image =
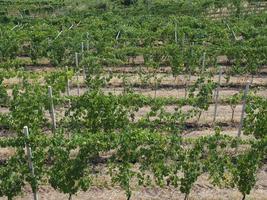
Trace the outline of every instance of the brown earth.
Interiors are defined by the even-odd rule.
[[[213,186],[209,183],[207,175],[203,174],[205,175],[200,176],[197,181],[194,185],[191,193],[189,199],[192,200],[241,200],[242,196],[237,189],[222,189]],[[179,192],[179,188],[175,188],[171,187],[160,188],[155,186],[156,187],[137,187],[133,188],[132,200],[180,200],[184,199],[184,195]],[[112,187],[108,186],[94,186],[86,192],[79,192],[77,195],[73,196],[72,200],[126,200],[126,197],[124,193],[119,187],[115,186]],[[247,200],[267,200],[267,174],[266,170],[267,166],[264,166],[262,170],[258,174],[258,179],[255,188],[251,192],[251,194],[247,196]],[[39,190],[39,194],[40,200],[67,200],[69,195],[60,193],[56,191],[50,187],[46,186],[42,186]],[[24,195],[20,197],[15,198],[15,200],[26,200],[33,199],[31,191],[29,188],[27,188]],[[0,200],[5,200],[5,198],[0,198]]]

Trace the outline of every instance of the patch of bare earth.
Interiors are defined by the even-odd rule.
[[[238,200],[242,199],[242,195],[240,193],[237,189],[226,188],[222,189],[215,187],[210,184],[208,180],[208,176],[204,173],[197,181],[194,185],[191,193],[189,199],[192,200]],[[184,194],[179,192],[179,188],[169,187],[159,188],[161,187],[137,187],[133,189],[132,200],[179,200],[184,199]],[[79,192],[77,195],[73,196],[73,200],[125,200],[126,198],[124,191],[117,186],[111,188],[107,187],[100,187],[92,186],[88,191],[84,192]],[[247,196],[247,200],[267,200],[267,177],[266,166],[258,173],[258,179],[255,188],[251,192],[251,194]],[[46,186],[42,186],[39,190],[39,194],[40,200],[67,200],[69,195],[60,193],[56,191],[50,187]],[[22,196],[15,198],[17,200],[28,200],[33,198],[31,192],[30,188],[27,188]],[[0,200],[4,200],[6,198],[0,198]]]

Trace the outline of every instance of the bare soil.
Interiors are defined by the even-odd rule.
[[[188,82],[188,76],[184,75],[180,75],[174,78],[171,74],[167,74],[157,73],[156,77],[152,73],[150,78],[148,73],[144,73],[141,77],[146,80],[146,84],[150,84],[154,85],[155,79],[156,78],[158,82],[158,87],[167,86],[171,87],[175,87],[189,85],[193,83],[197,80],[198,76],[191,75],[190,80]],[[228,82],[225,76],[223,76],[221,81],[221,85],[226,86],[232,86],[239,87],[245,85],[247,81],[251,81],[252,80],[251,76],[241,75],[243,76],[232,76]],[[141,80],[139,75],[135,73],[136,74],[124,74],[128,76],[126,77],[128,83],[134,85],[138,85],[143,86],[145,83]],[[253,77],[252,86],[260,86],[267,87],[267,76],[262,76],[261,75]],[[114,86],[119,86],[123,85],[123,73],[114,74],[114,77],[109,81],[109,85]],[[4,84],[8,86],[19,83],[21,81],[15,77],[14,78],[6,79],[4,80]],[[73,77],[73,81],[72,79],[70,84],[77,85],[77,77]],[[81,76],[79,76],[78,80],[80,84],[84,84],[84,78]],[[218,82],[218,75],[214,75],[212,79],[214,82]],[[40,83],[44,79],[42,78],[43,74],[40,72]],[[47,67],[47,72],[51,71],[51,69]],[[41,71],[35,70],[35,74]],[[102,76],[108,76],[106,73]],[[148,76],[145,79],[144,75]]]
[[[242,199],[242,196],[237,189],[233,189],[227,188],[222,189],[213,186],[209,183],[207,175],[200,176],[194,185],[191,193],[189,199],[192,200],[238,200]],[[179,188],[167,187],[169,188],[160,188],[156,186],[152,187],[139,187],[133,188],[132,200],[180,200],[184,199],[184,195],[179,192]],[[94,186],[86,192],[79,192],[77,195],[73,196],[73,200],[126,200],[126,197],[123,191],[117,186],[113,186],[112,188],[108,186],[102,187],[98,186]],[[265,165],[262,170],[258,174],[258,178],[257,183],[251,194],[247,196],[246,200],[267,200],[267,166]],[[69,195],[60,193],[56,191],[50,187],[46,186],[42,186],[39,190],[39,194],[40,200],[67,200]],[[17,200],[28,200],[33,198],[31,192],[30,188],[27,187],[23,196],[15,198]],[[5,198],[0,198],[0,200],[5,200]]]

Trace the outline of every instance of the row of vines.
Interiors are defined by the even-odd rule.
[[[211,0],[189,1],[98,1],[94,2],[46,1],[11,1],[1,0],[0,5],[0,109],[4,111],[0,113],[0,148],[6,148],[14,152],[8,157],[0,160],[0,197],[6,197],[11,200],[22,194],[28,185],[36,195],[43,185],[48,185],[60,192],[68,195],[69,200],[80,191],[87,191],[92,187],[99,176],[104,173],[110,180],[110,184],[119,186],[124,190],[127,199],[131,199],[137,186],[148,187],[174,187],[184,195],[184,199],[188,199],[194,185],[203,174],[214,187],[238,189],[244,199],[251,193],[257,181],[257,175],[266,163],[267,147],[267,101],[265,96],[256,94],[261,89],[266,89],[266,83],[253,82],[255,77],[265,76],[267,48],[267,13],[256,8],[263,2],[255,1],[215,1]],[[213,134],[197,137],[185,137],[185,131],[191,126],[198,127],[202,114],[212,106],[219,104],[231,107],[231,123],[237,126],[241,123],[242,137],[230,136],[222,133],[222,124],[214,118],[212,125]],[[185,96],[172,97],[157,95],[158,88],[184,89]],[[237,93],[222,98],[218,98],[220,87],[237,88]],[[245,85],[231,81],[231,77],[246,76],[251,90],[244,92]],[[243,104],[244,118],[239,122],[233,121],[236,107]],[[114,79],[119,79],[122,92],[118,94],[104,91],[108,88],[114,89]],[[154,96],[147,96],[137,91],[143,88],[149,88],[154,91]],[[145,108],[150,108],[141,117],[138,113]],[[218,76],[226,80],[224,84],[216,80]],[[174,81],[170,83],[163,83],[166,77]],[[184,82],[179,85],[176,81],[182,77]],[[212,16],[212,12],[219,12],[219,17]],[[225,10],[232,12],[224,17]]]

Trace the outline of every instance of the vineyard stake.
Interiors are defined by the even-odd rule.
[[[232,30],[228,24],[227,22],[226,24],[227,28],[231,31],[233,35],[235,40],[238,40],[234,31],[235,30]]]
[[[82,61],[84,58],[84,42],[82,42],[81,45],[82,57]],[[83,64],[83,76],[84,82],[86,79],[86,77],[85,68]]]
[[[48,93],[50,101],[50,113],[52,121],[52,131],[55,135],[56,125],[56,119],[55,112],[54,108],[53,99],[52,87],[50,86],[48,86]]]
[[[18,24],[14,26],[11,30],[12,31],[21,24]]]
[[[63,30],[62,31],[61,30],[55,38],[56,39],[62,34]]]
[[[70,96],[70,81],[67,76],[67,96]],[[66,67],[66,71],[68,74],[68,67]]]
[[[84,50],[84,42],[82,42],[81,45],[82,57],[83,58],[84,54],[83,56]]]
[[[86,36],[87,38],[87,43],[86,46],[88,52],[89,50],[89,34],[88,31]]]
[[[158,97],[157,96],[157,76],[155,74],[155,81],[154,79],[155,83],[154,88],[155,86],[154,94],[154,98]]]
[[[215,106],[214,115],[213,122],[217,121],[216,120],[217,112],[218,103],[219,93],[221,81],[222,71],[222,67],[220,67],[219,75],[218,84],[216,91],[215,102]]]
[[[67,95],[70,96],[70,80],[68,78],[67,83]]]
[[[77,71],[76,75],[77,81],[77,95],[80,96],[80,92],[79,77],[79,67],[78,54],[79,53],[75,52],[75,60]]]
[[[119,31],[116,36],[116,40],[118,41],[121,31]]]
[[[177,29],[177,24],[175,22],[175,41],[176,45],[178,42]]]
[[[75,63],[77,70],[78,68],[78,64],[79,66],[78,59],[78,54],[79,53],[75,52]]]
[[[241,116],[239,129],[238,130],[238,137],[242,136],[241,135],[241,132],[242,130],[244,117],[246,105],[246,100],[249,89],[249,85],[250,83],[248,80],[246,86],[244,93],[242,101],[243,99],[243,102]]]
[[[25,143],[27,154],[28,160],[28,164],[30,172],[33,178],[35,176],[33,164],[32,159],[32,152],[31,148],[28,143]],[[26,126],[24,126],[23,131],[27,139],[29,139],[29,134],[28,127]],[[33,191],[33,194],[34,200],[38,200],[39,198],[38,199],[38,195],[37,191]]]
[[[73,24],[67,29],[70,30],[72,29],[74,25]]]
[[[204,72],[205,68],[206,56],[206,52],[203,53],[202,67],[202,75]]]

